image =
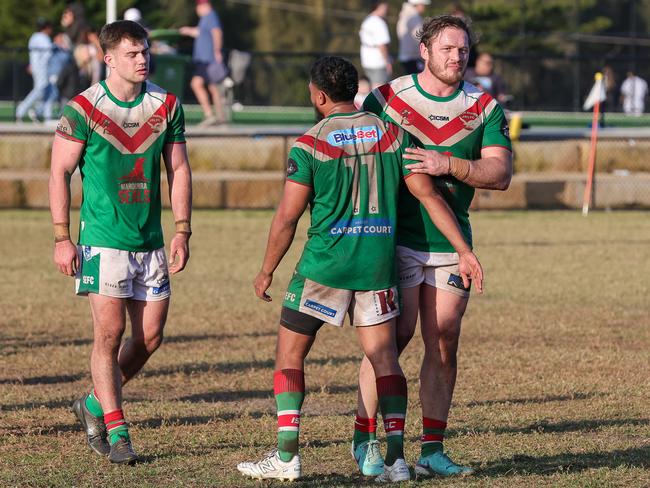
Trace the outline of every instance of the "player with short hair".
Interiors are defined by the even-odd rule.
[[[189,258],[191,203],[191,174],[185,145],[183,109],[175,96],[148,81],[149,51],[146,31],[134,21],[117,21],[103,27],[99,37],[110,75],[72,99],[65,108],[57,128],[52,149],[49,191],[55,238],[54,261],[63,274],[76,277],[76,292],[89,298],[93,321],[94,338],[91,359],[91,367],[94,389],[74,402],[73,409],[85,430],[91,449],[117,463],[132,463],[137,460],[122,409],[122,388],[143,366],[161,342],[171,294],[169,275],[183,270]],[[176,230],[170,246],[171,265],[168,270],[161,225],[160,156],[164,157]],[[78,245],[72,243],[69,230],[70,179],[77,166],[81,172],[83,192]],[[128,312],[133,335],[121,345]]]
[[[512,177],[512,155],[507,123],[501,108],[491,96],[462,80],[474,38],[469,26],[463,19],[448,14],[426,19],[420,34],[420,53],[426,64],[422,72],[397,78],[373,91],[364,102],[364,108],[399,126],[411,135],[419,147],[407,149],[404,157],[412,162],[406,166],[412,172],[432,175],[436,186],[454,212],[467,242],[471,244],[472,236],[468,212],[476,188],[506,190]],[[421,204],[406,191],[400,192],[397,237],[397,255],[403,310],[397,324],[397,345],[400,353],[412,338],[419,313],[425,350],[420,373],[420,397],[423,419],[421,454],[415,469],[418,474],[447,476],[472,473],[472,469],[455,464],[443,451],[443,441],[457,373],[456,356],[462,320],[471,290],[462,281],[457,267],[459,262],[452,245],[427,217]],[[373,371],[369,361],[364,359],[360,372],[359,404],[355,424],[354,444],[376,438],[372,423],[378,411]]]
[[[376,387],[388,442],[385,468],[364,474],[378,475],[378,481],[402,481],[411,478],[403,453],[403,433],[407,402],[407,384],[397,359],[394,318],[400,313],[394,262],[398,191],[402,179],[459,252],[462,278],[467,287],[471,278],[480,290],[483,270],[463,237],[451,211],[434,188],[428,176],[412,174],[403,168],[402,157],[410,142],[409,136],[397,126],[383,121],[373,114],[357,111],[353,102],[358,86],[357,71],[351,63],[339,57],[324,57],[312,66],[309,87],[312,104],[323,119],[296,141],[290,152],[283,196],[272,222],[262,268],[253,282],[257,296],[266,301],[272,300],[266,293],[272,282],[273,274],[292,242],[298,221],[307,206],[311,206],[311,224],[306,245],[284,298],[277,341],[274,386],[278,419],[278,448],[258,462],[240,463],[237,467],[243,474],[256,478],[296,479],[302,475],[298,448],[300,412],[305,393],[304,362],[319,329],[325,322],[340,326],[348,313],[362,347],[376,373]],[[354,453],[363,466],[366,457],[379,454],[376,443],[363,446]]]

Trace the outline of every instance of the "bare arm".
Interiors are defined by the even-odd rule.
[[[506,190],[509,186],[512,176],[513,168],[511,151],[505,148],[496,146],[482,148],[480,160],[466,160],[449,156],[436,151],[417,148],[407,148],[404,158],[414,162],[405,166],[414,173],[425,173],[433,176],[452,175],[472,187],[497,190]]]
[[[179,32],[183,35],[188,36],[193,38],[197,38],[199,35],[199,28],[197,27],[185,26],[179,28]]]
[[[312,192],[312,188],[288,180],[285,184],[282,198],[272,221],[262,267],[254,281],[255,294],[262,300],[271,301],[271,297],[265,292],[271,285],[274,272],[289,248],[295,235],[296,226],[308,203]]]
[[[222,29],[218,28],[213,28],[211,31],[213,42],[213,46],[214,50],[215,60],[220,63],[223,59],[221,50],[222,50],[223,37],[223,33]]]
[[[49,178],[49,201],[52,220],[55,230],[55,238],[54,261],[61,273],[71,276],[75,275],[79,265],[76,247],[70,239],[69,229],[70,217],[70,178],[76,169],[84,148],[84,144],[63,138],[59,136],[55,136],[52,148],[50,177]]]
[[[176,232],[170,244],[170,260],[172,264],[168,270],[173,274],[183,271],[189,259],[189,247],[192,195],[192,183],[191,172],[185,143],[167,143],[164,148],[163,152],[170,195],[170,200],[176,226]]]
[[[409,190],[420,202],[425,208],[432,221],[441,232],[449,241],[459,255],[459,264],[461,276],[465,287],[469,287],[469,279],[473,280],[480,294],[482,290],[483,273],[481,265],[463,236],[455,216],[445,200],[434,187],[431,177],[427,175],[413,174],[404,179]]]
[[[388,44],[384,44],[379,46],[381,53],[385,60],[386,64],[387,72],[391,75],[393,71],[392,67],[392,63],[389,51],[389,46]]]

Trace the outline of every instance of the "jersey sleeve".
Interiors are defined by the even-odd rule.
[[[57,125],[55,134],[66,139],[85,144],[87,140],[89,131],[89,121],[87,116],[81,107],[72,99],[64,108],[62,115]]]
[[[496,104],[495,107],[488,116],[484,127],[482,143],[481,147],[500,146],[512,151],[512,146],[509,134],[509,127],[503,111],[500,105]]]
[[[404,178],[413,173],[410,170],[406,168],[406,165],[413,162],[403,157],[406,152],[406,148],[411,147],[417,147],[413,140],[410,134],[398,126],[397,126],[399,130],[398,137],[401,142],[399,149],[399,153],[401,173]]]
[[[176,143],[185,142],[185,123],[184,112],[182,106],[178,100],[176,100],[173,115],[167,131],[165,143]]]
[[[287,164],[287,170],[286,172],[287,180],[313,187],[313,159],[309,153],[306,150],[294,145],[290,151]]]
[[[374,89],[368,94],[364,100],[362,107],[363,110],[373,113],[378,116],[383,120],[387,120],[384,110],[384,106],[382,105],[377,97],[378,89]]]

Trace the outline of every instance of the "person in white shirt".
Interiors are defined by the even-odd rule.
[[[624,114],[639,116],[645,111],[645,99],[648,94],[648,85],[645,80],[637,76],[632,71],[628,71],[626,80],[621,84],[621,96]]]
[[[33,79],[33,88],[24,100],[20,103],[16,109],[16,120],[20,122],[26,114],[30,113],[30,118],[36,121],[36,112],[32,108],[37,107],[41,111],[47,88],[49,83],[47,73],[48,62],[52,54],[52,50],[53,46],[51,38],[52,30],[52,23],[45,19],[39,18],[37,22],[37,32],[33,33],[30,38],[28,44],[30,65],[29,63],[29,69]]]
[[[388,27],[385,19],[388,13],[388,2],[384,1],[374,1],[372,4],[372,9],[369,15],[364,19],[359,32],[361,45],[360,54],[362,67],[367,77],[370,81],[373,89],[389,81],[392,71],[392,64],[389,53],[390,35]]]
[[[432,2],[429,0],[408,0],[403,3],[398,19],[397,26],[397,35],[399,42],[399,51],[398,58],[406,74],[420,73],[424,67],[423,62],[419,50],[419,41],[417,37],[417,33],[423,24],[423,15],[426,8]]]

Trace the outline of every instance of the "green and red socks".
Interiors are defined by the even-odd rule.
[[[445,431],[447,423],[442,421],[431,418],[423,417],[423,434],[421,438],[421,456],[426,457],[436,452],[443,451],[443,443]]]
[[[85,404],[86,408],[93,416],[98,417],[103,417],[104,413],[96,393],[95,388],[85,397]]]
[[[124,418],[123,410],[120,409],[104,414],[104,420],[107,430],[109,444],[112,446],[121,438],[126,440],[130,440],[127,423]]]
[[[285,369],[274,372],[274,393],[276,401],[277,410],[278,444],[278,455],[282,461],[287,462],[291,460],[294,456],[298,454],[298,446],[300,419],[300,413],[305,394],[304,371],[295,369]]]
[[[396,459],[400,458],[404,458],[404,433],[405,419],[407,407],[407,386],[406,379],[401,375],[390,375],[377,378],[376,381],[379,404],[383,419],[387,443],[387,450],[385,458],[385,464],[389,466],[393,465]]]
[[[355,425],[353,439],[354,446],[358,446],[360,444],[372,440],[376,440],[376,436],[377,422],[376,418],[369,418],[361,417],[357,412],[355,420]]]

